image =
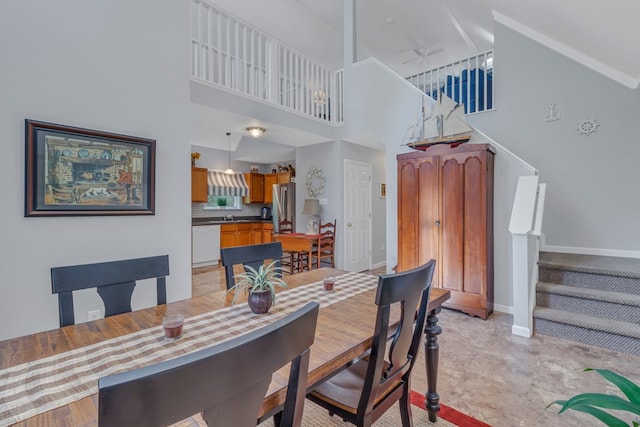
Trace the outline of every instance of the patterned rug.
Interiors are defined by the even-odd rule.
[[[428,418],[428,414],[424,407],[424,395],[413,391],[411,393],[412,413],[413,423],[414,427],[491,427],[490,425],[442,404],[437,423],[431,423]],[[306,399],[303,415],[302,427],[345,427],[350,425],[337,416],[330,417],[326,410]],[[378,420],[373,425],[376,427],[397,427],[401,426],[400,414],[397,403],[391,408]],[[180,427],[206,427],[206,425],[199,415],[174,425]],[[273,427],[273,420],[269,419],[260,424],[258,427]]]

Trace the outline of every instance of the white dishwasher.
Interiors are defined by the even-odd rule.
[[[198,226],[192,226],[192,267],[199,267],[217,264],[220,257],[220,225],[200,225]]]

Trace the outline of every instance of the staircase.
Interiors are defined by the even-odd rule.
[[[533,314],[534,322],[534,330],[536,334],[553,336],[590,345],[630,354],[640,356],[640,259],[542,252],[539,261],[539,281],[536,288],[536,307]]]

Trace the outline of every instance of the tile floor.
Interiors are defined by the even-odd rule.
[[[451,310],[443,309],[439,317],[443,332],[439,339],[440,351],[438,389],[442,402],[479,419],[495,427],[555,426],[578,427],[602,425],[589,416],[571,411],[558,416],[556,407],[544,409],[551,402],[557,399],[565,399],[582,392],[617,393],[617,388],[604,380],[596,372],[582,372],[587,367],[611,369],[640,384],[640,357],[613,352],[552,337],[538,336],[527,338],[511,335],[512,315],[496,312],[485,321]],[[193,296],[224,288],[224,270],[218,267],[206,267],[193,270]],[[421,352],[412,376],[412,390],[426,391],[426,374],[424,369],[423,352]],[[617,413],[630,423],[633,417],[625,413]],[[376,275],[384,272],[384,268],[368,271]]]

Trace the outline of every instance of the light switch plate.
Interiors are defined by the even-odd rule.
[[[319,204],[322,205],[326,205],[328,204],[328,200],[325,198],[320,198],[319,200]]]

